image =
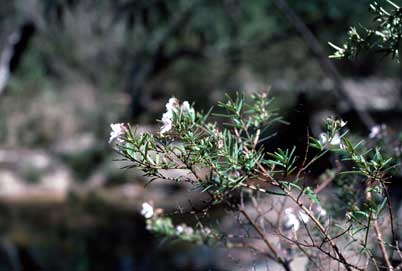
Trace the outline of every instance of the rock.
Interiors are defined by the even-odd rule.
[[[8,170],[0,170],[0,197],[20,197],[26,193],[27,187],[25,183],[23,181],[18,174]]]
[[[71,173],[68,168],[63,165],[57,158],[41,150],[0,150],[0,199],[11,200],[18,200],[28,201],[37,199],[46,200],[61,200],[65,199],[71,188],[73,181]]]
[[[401,80],[390,78],[371,77],[362,79],[348,78],[343,80],[343,82],[345,89],[359,108],[360,109],[369,111],[374,110],[383,111],[393,109],[399,106],[401,98],[400,96]],[[288,80],[276,79],[271,82],[272,90],[277,93],[288,92],[295,89],[309,92],[311,90],[311,96],[318,95],[318,98],[321,104],[323,97],[323,92],[329,93],[334,91],[334,86],[332,82],[327,79],[317,83],[317,81],[306,81],[290,84]],[[335,93],[333,93],[330,97],[335,97]],[[342,100],[338,100],[337,102],[342,102]],[[328,102],[323,104],[329,104]]]
[[[51,165],[51,159],[46,153],[42,151],[20,150],[0,150],[0,166],[11,167],[11,168],[20,169],[34,168],[38,170],[44,170]]]
[[[372,78],[368,78],[363,80],[351,80],[353,79],[344,80],[344,84],[347,91],[350,93],[351,97],[355,102],[359,109],[374,110],[382,111],[383,110],[389,110],[397,107],[400,103],[400,93],[401,81],[392,79]]]
[[[71,174],[64,168],[60,168],[60,167],[55,169],[51,172],[47,174],[46,174],[41,178],[39,183],[36,188],[45,192],[46,191],[53,193],[55,193],[61,196],[64,196],[69,190],[72,183],[72,181]]]
[[[57,154],[58,153],[64,155],[71,155],[86,151],[91,149],[95,146],[96,142],[96,140],[94,134],[90,133],[83,133],[85,134],[80,134],[76,136],[62,140],[56,143],[53,147]]]

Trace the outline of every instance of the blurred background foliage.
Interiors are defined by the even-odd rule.
[[[343,100],[335,93],[334,84],[310,46],[272,0],[243,1],[239,0],[15,0],[0,2],[0,50],[4,51],[12,34],[28,24],[35,29],[0,97],[0,195],[4,200],[0,223],[4,241],[1,248],[16,270],[35,270],[20,266],[40,266],[46,270],[138,270],[165,270],[163,264],[151,260],[153,256],[173,252],[157,249],[155,240],[143,233],[143,221],[132,212],[148,196],[165,207],[175,207],[177,202],[186,202],[181,195],[189,189],[171,185],[155,185],[146,193],[143,181],[137,171],[121,171],[112,161],[114,156],[107,142],[110,123],[120,121],[140,123],[140,129],[160,129],[149,125],[164,112],[164,104],[171,95],[194,102],[198,108],[207,109],[227,92],[244,91],[249,92],[270,89],[287,120],[296,126],[291,130],[284,130],[272,144],[279,145],[299,144],[304,141],[307,124],[316,134],[327,112],[349,116]],[[400,65],[379,55],[362,55],[355,61],[342,60],[334,63],[352,96],[378,121],[387,121],[397,127],[400,109]],[[332,53],[327,41],[340,45],[345,39],[349,25],[370,24],[372,19],[367,14],[368,0],[305,1],[289,0],[288,4],[314,34],[327,56]],[[184,253],[167,260],[172,268],[206,270],[214,263],[196,262],[192,253]],[[352,116],[348,120],[357,133],[367,135],[367,130],[359,130],[358,120]],[[70,255],[62,262],[54,255]],[[207,254],[203,248],[194,255]],[[165,202],[174,194],[175,201]]]

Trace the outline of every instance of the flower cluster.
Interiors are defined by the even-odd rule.
[[[321,133],[319,137],[320,137],[320,141],[322,145],[326,145],[341,146],[342,149],[341,140],[339,133],[335,133],[330,140],[330,136],[326,133]]]
[[[127,124],[121,123],[110,124],[111,129],[109,141],[107,142],[111,143],[115,140],[117,140],[118,143],[122,143],[125,141],[121,138],[129,131],[126,125]]]
[[[347,147],[345,145],[342,141],[343,136],[344,137],[346,133],[341,134],[341,129],[345,127],[347,123],[347,122],[344,121],[340,119],[336,119],[332,117],[328,117],[326,121],[326,131],[320,134],[319,136],[319,140],[315,140],[314,138],[311,138],[313,142],[312,146],[322,150],[325,149],[337,148],[343,150]]]
[[[171,131],[174,126],[174,121],[176,116],[183,114],[187,115],[194,116],[195,112],[193,108],[190,105],[188,101],[184,101],[180,106],[180,101],[174,97],[171,97],[166,105],[166,111],[163,115],[161,120],[163,125],[162,126],[160,130],[160,134],[162,135],[170,131]]]
[[[163,217],[163,209],[155,209],[151,203],[145,202],[142,205],[141,215],[142,214],[146,220],[146,226],[148,230],[153,232],[164,236],[173,239],[181,240],[199,244],[207,244],[211,245],[218,241],[221,237],[216,232],[211,229],[207,227],[202,227],[198,229],[195,229],[183,223],[176,226],[173,225],[172,220],[168,217]]]
[[[160,133],[163,134],[171,130],[173,125],[173,121],[174,113],[177,112],[178,108],[179,102],[176,98],[172,97],[172,99],[171,97],[166,105],[166,109],[167,111],[163,114],[162,119],[163,127],[162,125]]]

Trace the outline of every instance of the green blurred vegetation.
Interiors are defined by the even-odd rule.
[[[56,1],[30,1],[32,8],[26,11],[25,1],[2,2],[1,10],[4,14],[0,28],[2,38],[27,18],[33,19],[39,30],[16,75],[10,88],[10,93],[30,92],[37,93],[44,88],[39,85],[54,81],[60,84],[66,84],[78,78],[92,82],[98,91],[113,92],[128,92],[134,101],[130,104],[143,110],[134,109],[137,114],[147,109],[140,100],[144,92],[154,94],[153,96],[174,94],[194,100],[203,100],[205,94],[217,89],[229,91],[242,89],[242,79],[239,75],[239,71],[247,70],[267,85],[279,77],[295,84],[301,80],[317,80],[323,77],[320,68],[306,45],[297,33],[271,1],[181,1],[177,0],[171,1],[104,1],[100,2],[60,0]],[[288,1],[294,10],[301,16],[306,24],[318,37],[321,43],[329,54],[330,50],[326,44],[328,40],[335,42],[342,41],[346,27],[365,18],[368,1],[330,1],[318,0],[306,2]],[[175,26],[176,20],[183,20]]]
[[[207,109],[227,92],[266,90],[272,85],[271,93],[286,120],[297,125],[301,135],[287,129],[277,137],[283,141],[275,144],[288,144],[287,140],[304,141],[307,121],[303,113],[321,117],[313,110],[333,110],[336,103],[343,103],[336,96],[320,63],[309,46],[272,0],[103,0],[15,0],[0,2],[0,55],[11,34],[27,21],[33,22],[36,31],[12,76],[5,91],[0,97],[0,150],[22,151],[20,162],[31,159],[24,151],[44,151],[56,165],[63,164],[62,170],[68,170],[78,188],[101,176],[99,183],[109,188],[133,181],[144,184],[138,174],[111,166],[114,156],[107,143],[110,123],[125,121],[139,124],[144,129],[160,129],[148,125],[161,116],[167,99],[173,95],[183,100],[195,102],[197,108]],[[144,226],[138,217],[133,217],[131,209],[123,212],[102,204],[102,200],[88,192],[90,199],[85,203],[71,195],[66,205],[39,208],[0,206],[5,213],[0,224],[5,237],[29,247],[36,247],[41,260],[52,270],[94,270],[95,259],[104,259],[104,270],[131,270],[115,268],[134,249],[134,257],[147,257],[140,264],[153,270],[166,270],[160,262],[152,263],[152,255],[167,258],[172,271],[178,266],[170,257],[170,252],[159,252],[146,256],[140,246],[155,248],[159,244],[147,243],[149,236],[141,241]],[[313,0],[309,1],[289,0],[289,4],[318,39],[326,54],[333,53],[327,42],[342,44],[349,25],[370,24],[372,19],[367,16],[368,0],[353,1],[345,0]],[[356,62],[345,60],[334,62],[343,78],[397,77],[400,73],[400,66],[390,60],[375,56],[362,54]],[[31,185],[40,182],[46,170],[30,165],[21,170],[17,167],[8,167]],[[300,107],[299,94],[307,94],[308,103]],[[91,221],[95,217],[102,221],[98,224],[81,225],[81,221]],[[59,255],[68,255],[64,263],[60,263]],[[114,247],[115,236],[121,242]],[[117,201],[124,201],[125,197],[117,196]],[[129,238],[125,239],[125,230],[129,231]],[[9,165],[0,163],[0,169]],[[31,236],[38,236],[34,243]]]

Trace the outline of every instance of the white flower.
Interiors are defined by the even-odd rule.
[[[162,121],[163,125],[162,125],[160,133],[163,135],[165,133],[169,131],[173,128],[173,122],[174,114],[184,113],[193,115],[195,113],[194,110],[190,105],[188,101],[184,101],[181,105],[179,100],[173,97],[172,98],[171,97],[166,105],[166,113],[164,113],[162,117]]]
[[[318,205],[315,210],[315,214],[318,218],[319,220],[321,217],[325,217],[327,215],[327,211],[325,209]]]
[[[333,137],[329,143],[331,145],[338,146],[342,149],[345,149],[346,147],[342,142],[339,133],[336,133]],[[320,136],[320,141],[322,145],[326,145],[328,142],[328,135],[325,133],[321,133]]]
[[[384,124],[380,125],[377,125],[372,127],[370,131],[369,138],[373,139],[376,138],[381,138],[386,132],[386,125]]]
[[[217,146],[218,149],[222,149],[224,145],[224,143],[223,139],[218,139]]]
[[[110,133],[109,143],[110,143],[114,140],[117,139],[119,143],[122,143],[123,141],[120,137],[126,133],[127,132],[127,128],[124,123],[114,123],[116,124],[111,124],[110,126],[112,130]]]
[[[310,219],[308,215],[303,211],[299,211],[298,213],[298,217],[304,224],[308,223]]]
[[[284,225],[284,230],[291,230],[291,229],[296,233],[300,228],[301,222],[305,224],[306,224],[310,221],[310,217],[302,210],[298,211],[296,216],[292,208],[287,208],[285,209],[286,219]]]
[[[172,98],[171,97],[166,105],[166,109],[167,111],[163,114],[162,119],[162,125],[160,133],[163,134],[171,130],[173,126],[173,118],[174,112],[177,113],[179,104],[179,100],[173,97]]]
[[[141,214],[147,219],[151,219],[154,214],[154,209],[152,205],[146,202],[145,201],[142,205],[142,207]]]
[[[340,145],[341,141],[341,139],[338,133],[336,133],[333,137],[330,143],[332,145]]]
[[[373,126],[370,131],[369,138],[375,138],[379,135],[381,131],[381,127],[378,125],[374,126]]]
[[[182,234],[183,233],[185,229],[185,225],[178,225],[176,228],[177,235],[178,234]]]
[[[179,100],[177,98],[173,97],[172,98],[171,97],[166,105],[166,108],[167,112],[176,111],[177,111],[179,104]]]
[[[173,115],[172,111],[167,111],[169,112],[164,113],[162,117],[162,121],[163,125],[162,125],[160,133],[163,134],[171,130],[173,126]]]
[[[178,235],[183,234],[188,235],[192,235],[194,232],[193,228],[190,227],[185,224],[181,224],[181,225],[176,226],[176,232]]]
[[[184,101],[181,106],[180,108],[183,113],[194,114],[194,110],[190,105],[188,101]]]
[[[321,133],[319,137],[320,137],[320,143],[324,145],[325,144],[327,143],[328,139],[328,135],[325,133]]]
[[[181,106],[180,108],[183,112],[187,112],[185,111],[189,112],[191,109],[190,105],[188,101],[184,101]]]
[[[286,218],[284,225],[284,229],[287,230],[291,230],[292,228],[294,232],[297,232],[299,230],[300,226],[300,222],[299,220],[293,212],[294,211],[290,208],[286,208],[285,210]]]
[[[201,229],[202,234],[206,236],[212,233],[211,229],[207,227]]]
[[[346,122],[341,119],[340,122],[340,127],[342,128],[348,123]]]
[[[181,225],[176,226],[176,232],[178,235],[183,234],[188,235],[192,235],[194,232],[193,228],[190,227],[185,224],[181,224]]]
[[[163,126],[162,125],[160,133],[163,134],[171,130],[172,128],[172,122],[165,122]]]

